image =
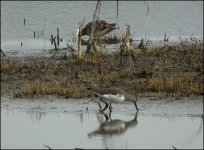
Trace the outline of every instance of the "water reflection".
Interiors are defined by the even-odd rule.
[[[100,136],[107,137],[115,135],[121,135],[125,133],[129,128],[134,127],[138,124],[138,122],[137,118],[138,112],[136,112],[135,116],[132,120],[126,121],[118,119],[111,119],[111,113],[108,114],[102,113],[97,114],[97,117],[98,121],[100,124],[99,128],[93,131],[88,134],[89,137],[96,136]],[[103,116],[105,117],[105,121],[103,120]]]
[[[118,148],[126,149],[137,148],[171,148],[172,145],[179,149],[182,148],[201,148],[203,139],[203,114],[200,114],[192,116],[156,115],[148,115],[141,111],[131,116],[124,113],[120,113],[110,114],[91,112],[78,110],[72,111],[65,111],[63,110],[59,111],[51,108],[42,110],[37,107],[33,109],[9,109],[4,107],[1,111],[2,123],[2,134],[3,140],[2,148],[41,148],[46,145],[52,148],[70,148],[72,149],[76,147],[87,148],[107,148],[111,149]],[[138,119],[140,123],[138,127]],[[124,119],[127,117],[131,119]]]
[[[187,145],[190,143],[195,142],[198,137],[199,139],[200,135],[200,134],[204,133],[202,132],[203,130],[203,117],[201,114],[201,116],[196,119],[199,119],[200,120],[200,124],[198,124],[198,128],[195,130],[196,131],[192,133],[191,136],[187,137],[184,137],[182,141],[184,143]]]
[[[203,126],[203,118],[204,120],[203,115],[201,115],[200,118],[201,122],[196,133],[197,135],[201,133]]]
[[[32,121],[36,121],[35,120],[39,122],[42,118],[46,117],[47,113],[39,110],[32,109],[28,109],[26,112],[27,116],[28,114],[32,120]]]

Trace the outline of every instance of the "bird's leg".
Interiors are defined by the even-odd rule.
[[[100,102],[98,102],[99,107],[100,111],[102,109],[102,105],[101,107]]]
[[[138,111],[137,109],[137,112],[136,112],[134,120],[137,120]]]
[[[112,120],[111,117],[111,110],[109,113],[109,119]]]
[[[101,110],[102,112],[106,110],[108,107],[108,103],[106,103],[106,107],[105,105],[104,109]]]
[[[106,104],[104,108],[105,109],[99,110],[103,112],[104,111],[108,108],[108,103],[106,102],[102,99],[99,99]]]
[[[107,115],[107,113],[106,115],[103,111],[102,113],[105,117],[106,121],[104,122],[108,122],[109,118]]]
[[[111,105],[111,104],[110,102],[109,107],[110,112],[112,112],[112,108],[113,109]]]
[[[110,103],[110,105],[111,111],[113,109],[111,104],[113,103]]]
[[[134,104],[137,111],[139,110],[137,106],[136,102],[136,100]]]
[[[102,107],[99,101],[98,103],[100,111],[102,108]],[[100,101],[104,102],[106,105],[106,102],[104,100],[100,99]]]
[[[106,104],[107,104],[106,100],[105,102],[101,97],[100,100],[101,101]]]

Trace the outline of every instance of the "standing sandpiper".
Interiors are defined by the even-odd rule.
[[[121,103],[127,101],[133,102],[137,111],[139,110],[136,103],[137,99],[135,96],[131,95],[120,89],[116,88],[102,88],[98,89],[92,88],[94,89],[90,88],[86,88],[89,90],[93,91],[96,97],[100,98],[101,101],[105,103],[105,107],[102,109],[100,108],[102,108],[99,102],[100,111],[105,111],[109,106],[110,113],[112,110],[111,102],[112,103]]]
[[[96,22],[95,30],[93,36],[95,37],[99,37],[103,36],[116,29],[119,29],[116,27],[116,23],[107,23],[106,21],[102,20],[96,20],[95,24]],[[83,29],[82,27],[82,36],[85,35],[86,35],[90,36],[92,28],[92,26],[93,22],[89,22]]]

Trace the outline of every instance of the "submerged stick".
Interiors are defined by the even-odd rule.
[[[57,44],[59,48],[59,40],[60,42],[59,35],[59,28],[57,28]]]
[[[55,48],[55,51],[57,51],[57,46],[56,41],[56,37],[54,37],[53,40]]]
[[[52,33],[51,37],[50,41],[51,39],[51,44],[53,45],[54,40],[53,35]]]

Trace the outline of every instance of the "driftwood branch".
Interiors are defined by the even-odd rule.
[[[92,47],[93,33],[94,35],[95,27],[95,23],[97,16],[96,15],[99,7],[100,1],[101,0],[97,0],[97,2],[95,10],[93,17],[93,21],[92,26],[91,33],[89,37],[89,41],[87,47],[86,53],[89,53]]]
[[[79,22],[79,24],[78,31],[79,29],[78,36],[78,59],[81,58],[81,38],[82,34],[81,27],[81,22]]]

